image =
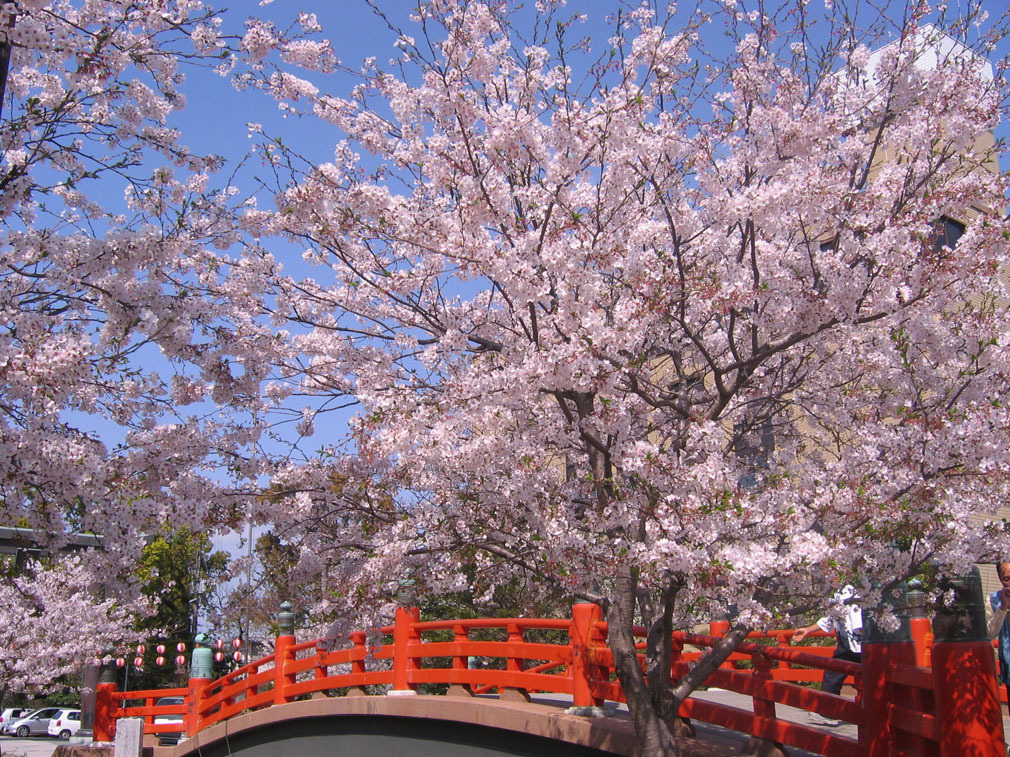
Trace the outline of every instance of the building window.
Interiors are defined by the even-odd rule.
[[[932,238],[931,248],[934,253],[941,253],[944,248],[953,249],[959,239],[965,231],[966,226],[960,222],[945,216],[941,216],[934,224],[934,234]]]

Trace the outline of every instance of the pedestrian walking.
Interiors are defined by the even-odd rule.
[[[1006,689],[1010,702],[1010,623],[1007,618],[1007,613],[1010,608],[1010,562],[1000,562],[995,565],[1002,588],[990,594],[986,605],[988,634],[990,639],[998,639],[997,651],[999,662],[999,677]]]
[[[797,629],[792,637],[792,643],[797,643],[803,640],[811,633],[817,630],[836,633],[837,643],[832,658],[858,663],[861,661],[861,642],[863,625],[861,610],[855,601],[856,597],[854,587],[847,585],[832,597],[834,605],[842,605],[842,610],[840,614],[822,617],[816,623]],[[838,695],[841,690],[846,674],[825,669],[822,680],[822,691]],[[841,726],[843,721],[825,717],[817,713],[810,713],[810,721],[820,725]]]

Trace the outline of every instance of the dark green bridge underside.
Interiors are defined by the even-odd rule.
[[[493,757],[497,755],[569,757],[603,757],[607,755],[632,755],[635,740],[627,716],[591,717],[566,713],[564,703],[534,703],[503,701],[493,697],[409,696],[327,697],[279,705],[247,713],[207,728],[177,746],[153,749],[155,757],[331,757],[343,755],[350,757]]]
[[[353,717],[316,718],[268,726],[239,733],[215,744],[201,747],[202,757],[276,757],[283,754],[298,757],[331,757],[335,755],[354,757],[491,757],[499,755],[570,757],[610,757],[610,753],[589,747],[565,743],[539,736],[469,724],[396,717]]]

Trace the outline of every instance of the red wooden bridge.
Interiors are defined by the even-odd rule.
[[[395,623],[370,634],[362,631],[350,633],[344,649],[330,649],[324,640],[298,642],[292,633],[277,636],[274,653],[249,663],[216,680],[192,677],[185,688],[119,692],[113,684],[98,684],[94,740],[111,741],[119,717],[143,717],[145,734],[185,731],[190,738],[239,715],[310,698],[370,694],[386,697],[413,693],[523,700],[532,692],[569,696],[575,709],[625,701],[607,644],[607,626],[597,605],[574,605],[571,618],[493,618],[420,621],[417,608],[396,610]],[[891,755],[1004,757],[1003,726],[991,646],[985,641],[932,642],[927,619],[911,619],[911,640],[864,644],[862,665],[831,659],[833,646],[790,647],[791,628],[753,634],[706,683],[751,698],[749,710],[692,698],[681,706],[680,716],[750,734],[762,742],[827,755]],[[675,680],[717,641],[727,624],[712,624],[709,634],[674,633],[675,657],[670,676]],[[776,716],[782,704],[856,724],[858,737],[847,736]],[[804,684],[819,682],[824,669],[847,673],[855,690],[854,699],[825,693]],[[156,699],[172,695],[184,697],[183,705],[156,707]],[[183,724],[154,724],[156,715],[182,715]],[[631,753],[616,742],[603,745],[612,751]],[[635,630],[644,639],[644,627]]]

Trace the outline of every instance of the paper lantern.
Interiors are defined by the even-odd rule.
[[[162,656],[158,656],[155,661],[157,666],[163,666],[165,663],[165,658]]]
[[[176,660],[177,665],[182,666],[186,663],[186,659],[185,655],[181,654],[175,658]]]

